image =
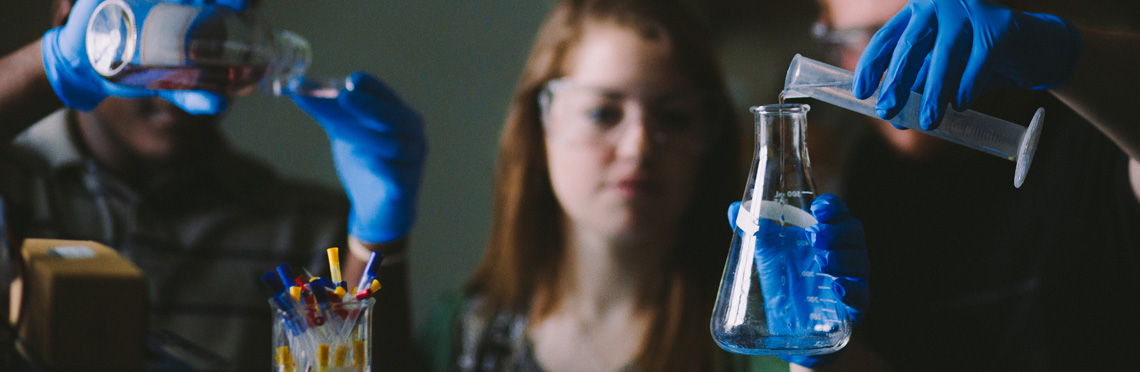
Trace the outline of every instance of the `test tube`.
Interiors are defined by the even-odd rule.
[[[920,94],[911,92],[906,104],[900,113],[893,118],[889,122],[1015,162],[1014,187],[1020,187],[1031,164],[1037,145],[1044,116],[1044,108],[1038,108],[1027,128],[1001,119],[970,110],[960,112],[948,108],[939,127],[932,131],[923,130],[918,122],[922,99]],[[853,73],[797,54],[792,60],[787,73],[781,98],[812,98],[878,119],[875,109],[879,93],[878,89],[869,99],[863,100],[855,98],[852,91]]]

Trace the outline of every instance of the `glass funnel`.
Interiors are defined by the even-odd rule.
[[[816,249],[811,246],[805,228],[817,223],[809,210],[815,194],[806,144],[806,116],[810,106],[801,104],[780,104],[754,107],[756,138],[756,150],[741,205],[734,224],[735,234],[721,282],[711,323],[711,332],[718,345],[730,352],[755,355],[813,355],[834,352],[846,345],[851,332],[844,307],[838,302],[831,286],[833,278],[820,272],[820,264],[816,259]]]

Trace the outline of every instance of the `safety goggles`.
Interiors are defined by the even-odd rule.
[[[595,147],[614,146],[635,126],[642,124],[649,139],[665,148],[699,152],[709,143],[716,134],[717,125],[707,94],[693,90],[685,90],[658,92],[648,89],[630,90],[626,91],[579,85],[564,79],[556,79],[547,83],[539,96],[539,102],[544,130],[549,139],[563,144]]]

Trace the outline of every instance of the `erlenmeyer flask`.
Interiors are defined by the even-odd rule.
[[[758,355],[813,355],[833,352],[843,347],[849,339],[850,328],[844,307],[838,302],[831,287],[833,278],[821,273],[815,250],[808,239],[805,228],[817,222],[809,210],[815,194],[806,144],[806,115],[810,106],[801,104],[755,106],[756,151],[740,209],[735,221],[736,232],[724,271],[711,323],[712,338],[725,350],[736,353]]]

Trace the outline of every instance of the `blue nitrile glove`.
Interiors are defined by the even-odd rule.
[[[427,149],[421,116],[403,103],[392,90],[376,79],[362,72],[356,72],[349,79],[350,90],[342,90],[336,99],[290,95],[296,104],[319,122],[330,138],[333,157],[338,174],[352,204],[349,220],[349,234],[366,243],[380,243],[393,241],[407,234],[412,227],[416,213],[415,204]]]
[[[48,30],[43,36],[41,48],[46,75],[56,94],[67,107],[88,112],[104,99],[110,96],[129,98],[160,97],[175,104],[183,110],[192,114],[218,114],[226,109],[227,101],[223,96],[208,91],[188,91],[154,90],[126,87],[112,83],[101,76],[90,64],[86,49],[86,32],[88,23],[101,0],[80,0],[72,7],[66,25]],[[214,3],[240,10],[248,7],[249,0],[172,0],[171,2],[195,5]]]
[[[818,269],[818,272],[834,277],[831,286],[836,299],[844,304],[847,316],[852,325],[860,323],[869,305],[869,262],[867,258],[864,232],[861,222],[851,216],[845,203],[833,194],[823,194],[811,204],[811,213],[819,222],[801,230],[816,251],[814,257],[798,252],[786,252],[782,255],[759,251],[756,258],[760,271],[761,290],[765,293],[765,308],[782,309],[777,312],[769,311],[770,314],[783,314],[789,318],[768,324],[790,329],[769,329],[774,333],[791,333],[808,323],[814,305],[807,300],[808,287],[793,287],[794,293],[784,293],[781,276],[795,275],[804,270]],[[781,228],[768,219],[761,219],[757,238],[767,242],[772,239],[794,239],[800,229],[793,226]],[[839,352],[825,355],[782,357],[787,361],[807,367],[821,366],[837,359]],[[739,212],[740,202],[734,202],[728,207],[729,224],[735,228],[735,219]],[[782,270],[763,270],[767,267],[779,267],[792,266]],[[816,284],[805,280],[803,285],[811,286]],[[770,233],[766,232],[783,232],[783,234]]]
[[[905,106],[910,90],[924,93],[920,114],[920,125],[927,130],[936,128],[944,115],[947,104],[952,104],[956,110],[966,110],[981,92],[999,88],[1049,89],[1063,85],[1073,73],[1081,46],[1081,39],[1078,31],[1070,22],[1053,15],[1029,13],[1009,9],[985,0],[912,0],[873,36],[858,63],[853,88],[856,98],[865,99],[871,96],[882,78],[882,86],[876,112],[883,119],[893,118]]]
[[[205,3],[210,4],[210,3],[219,5],[226,6],[237,11],[242,11],[247,9],[250,4],[250,0],[179,0],[180,2],[193,4],[198,3]]]

